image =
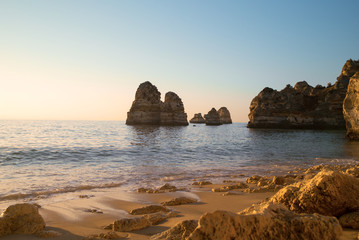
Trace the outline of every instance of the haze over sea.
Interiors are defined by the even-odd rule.
[[[355,162],[358,158],[358,143],[346,141],[344,131],[247,129],[245,122],[219,126],[191,125],[184,127],[128,126],[122,121],[9,121],[1,120],[0,125],[0,201],[45,197],[55,193],[75,192],[85,189],[119,187],[130,191],[142,187],[153,187],[169,183],[178,186],[187,186],[195,180],[209,180],[220,183],[224,179],[238,179],[257,174],[268,174],[285,173],[300,167],[306,167],[323,163],[328,164],[342,164]]]

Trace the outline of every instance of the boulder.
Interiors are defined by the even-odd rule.
[[[187,119],[187,115],[184,111],[184,106],[181,100],[178,95],[172,92],[166,93],[164,102],[161,101],[161,94],[158,90],[156,86],[153,85],[148,81],[140,84],[136,92],[135,97],[129,112],[128,111],[127,116],[126,125],[188,125]]]
[[[145,217],[138,217],[136,218],[127,218],[121,219],[114,221],[113,226],[112,224],[113,231],[122,232],[127,232],[131,231],[138,230],[148,227],[152,225],[150,221]]]
[[[263,89],[252,101],[250,105],[249,122],[247,126],[250,128],[289,128],[312,129],[345,129],[345,122],[343,114],[343,102],[347,92],[349,80],[358,70],[359,61],[348,60],[345,64],[340,75],[334,85],[328,84],[328,87],[323,87],[319,85],[315,87],[310,86],[306,81],[299,82],[293,87],[289,85],[281,91],[274,90],[268,87]],[[348,107],[354,104],[348,103]]]
[[[45,223],[38,211],[38,207],[34,205],[25,203],[23,204],[17,204],[9,206],[2,214],[0,218],[0,237],[10,234],[33,234],[41,232],[45,227]]]
[[[191,234],[187,239],[190,240],[215,239],[239,239],[243,240],[264,239],[281,239],[285,240],[290,239],[315,239],[326,240],[339,239],[342,229],[337,219],[334,217],[323,216],[318,214],[297,214],[287,209],[283,206],[279,204],[264,204],[249,208],[238,214],[225,211],[216,211],[212,213],[206,213],[200,218],[198,227]]]
[[[220,119],[221,123],[224,124],[231,124],[232,122],[232,121],[229,110],[225,107],[221,107],[218,111],[218,112]]]
[[[205,119],[203,118],[201,113],[196,113],[195,115],[194,113],[194,117],[190,120],[190,123],[194,123],[199,124],[205,123]]]
[[[171,212],[158,212],[150,214],[148,214],[144,216],[151,224],[152,225],[156,225],[160,223],[169,218],[173,217],[177,217],[178,215],[178,213],[174,211],[169,211]]]
[[[140,215],[153,213],[160,212],[167,212],[171,211],[167,208],[162,206],[154,205],[150,205],[140,208],[134,209],[130,211],[130,214],[135,215]]]
[[[222,124],[220,118],[219,114],[218,113],[215,108],[212,108],[208,113],[204,115],[206,125],[220,125]]]
[[[155,235],[150,238],[152,240],[158,240],[162,239],[169,240],[181,240],[185,239],[195,230],[198,225],[198,221],[196,220],[186,220],[180,223],[179,223],[173,227],[161,233]]]
[[[298,213],[317,213],[329,216],[340,216],[346,213],[359,209],[359,184],[359,180],[349,175],[330,170],[324,169],[311,179],[302,181],[286,187],[280,190],[273,196],[269,200],[269,202],[276,203],[282,203],[291,210]]]
[[[350,78],[349,83],[348,89],[343,105],[343,110],[344,118],[346,122],[346,130],[347,128],[346,136],[351,140],[359,140],[359,68],[357,72]],[[358,60],[358,64],[359,66],[359,62]]]
[[[340,223],[342,227],[348,228],[359,229],[359,212],[353,212],[351,213],[345,214],[340,217],[339,220]]]
[[[164,202],[160,203],[164,206],[173,206],[186,204],[195,203],[198,201],[195,199],[184,197],[177,197],[179,198],[175,198],[169,201]]]

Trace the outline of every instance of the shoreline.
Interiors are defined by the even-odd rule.
[[[264,179],[274,179],[274,176],[264,176],[258,183],[247,180],[248,188],[229,189],[225,192],[225,187],[232,186],[239,183],[230,179],[225,183],[219,184],[191,185],[189,191],[165,191],[158,193],[142,193],[125,191],[120,188],[102,189],[95,189],[56,195],[50,197],[52,201],[47,201],[50,199],[39,199],[35,201],[24,201],[30,203],[36,203],[40,205],[39,211],[46,223],[46,230],[55,231],[61,235],[49,238],[54,240],[67,239],[71,240],[84,239],[97,239],[87,237],[109,232],[103,228],[120,218],[133,218],[134,216],[128,213],[132,210],[149,205],[159,205],[163,202],[176,197],[187,197],[198,200],[196,203],[167,207],[172,211],[178,212],[177,216],[169,218],[156,225],[139,230],[128,232],[115,232],[119,238],[114,239],[132,239],[136,240],[149,239],[153,235],[164,231],[185,220],[198,220],[203,214],[217,210],[223,210],[236,213],[241,211],[274,195],[278,189],[266,188],[268,185]],[[318,165],[307,169],[298,170],[287,174],[287,176],[296,176],[297,180],[311,178],[322,169],[329,168],[333,168],[340,171],[348,172],[350,168],[356,167],[359,165]],[[44,239],[33,235],[10,235],[0,238],[5,240],[20,239],[31,240]],[[341,239],[356,239],[359,232],[358,230],[344,229]],[[3,202],[1,208],[6,207]],[[254,176],[249,179],[255,179]],[[259,189],[256,193],[255,189]]]

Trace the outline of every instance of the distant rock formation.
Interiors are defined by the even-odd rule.
[[[152,85],[148,80],[139,86],[136,92],[135,99],[132,104],[130,111],[127,113],[127,117],[126,124],[129,125],[179,125],[184,126],[188,125],[187,115],[184,111],[184,106],[182,101],[180,97],[176,94],[172,92],[166,93],[164,102],[160,101],[161,95],[156,86]]]
[[[195,115],[194,113],[194,117],[190,120],[190,123],[195,123],[200,124],[205,123],[205,119],[203,118],[201,113],[196,113]]]
[[[206,124],[207,125],[220,125],[222,124],[220,119],[220,115],[219,114],[215,108],[213,108],[208,112],[209,113],[204,115],[204,116]]]
[[[221,107],[218,111],[218,112],[220,119],[221,123],[224,124],[231,124],[232,122],[232,121],[229,110],[225,107]]]
[[[345,121],[343,115],[343,103],[348,87],[349,79],[357,66],[357,62],[349,59],[345,64],[340,75],[334,85],[329,84],[325,87],[319,85],[312,87],[306,81],[299,82],[293,87],[288,85],[281,91],[274,90],[268,87],[263,89],[252,101],[250,107],[248,128],[289,128],[312,129],[345,129]]]
[[[345,69],[343,67],[343,71],[346,77],[349,77],[349,83],[347,93],[343,103],[343,111],[345,122],[346,120],[347,137],[352,140],[359,140],[359,61],[348,61],[346,65],[347,65]]]

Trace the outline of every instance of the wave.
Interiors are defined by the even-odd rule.
[[[55,194],[59,194],[68,193],[86,190],[100,189],[109,188],[114,188],[123,185],[123,183],[105,183],[107,184],[91,185],[70,186],[64,188],[48,190],[34,192],[28,193],[19,193],[0,196],[0,201],[13,200],[17,200],[29,198],[33,199],[40,198],[45,198]]]

